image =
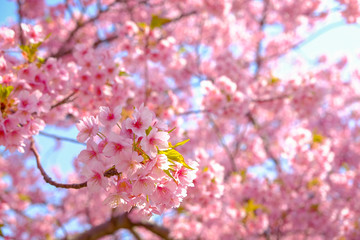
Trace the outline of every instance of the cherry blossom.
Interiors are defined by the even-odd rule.
[[[261,1],[217,0],[171,1],[147,0],[143,1],[93,0],[74,1],[12,0],[1,4],[16,11],[0,27],[0,144],[2,148],[0,163],[0,238],[11,239],[160,239],[360,239],[359,200],[360,169],[359,126],[360,73],[357,67],[359,56],[356,48],[351,52],[320,51],[321,46],[309,55],[307,48],[334,29],[355,27],[360,15],[359,1],[349,0],[324,1],[267,0]],[[341,25],[332,24],[335,18]],[[327,45],[335,41],[328,38]],[[54,148],[47,147],[54,142]]]

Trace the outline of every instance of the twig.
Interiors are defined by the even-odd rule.
[[[35,146],[35,142],[33,138],[31,138],[30,141],[30,149],[33,153],[36,159],[37,166],[41,173],[45,181],[45,182],[49,183],[49,184],[59,188],[63,188],[70,189],[70,188],[77,189],[83,188],[87,186],[87,182],[85,182],[77,184],[66,184],[58,183],[52,180],[47,174],[43,168],[40,162],[40,156]]]
[[[46,172],[45,171],[40,162],[40,156],[35,146],[35,142],[33,138],[31,138],[30,141],[30,149],[33,153],[36,159],[37,166],[41,173],[45,181],[46,182],[58,188],[75,189],[80,189],[86,187],[87,187],[87,181],[83,182],[84,183],[72,184],[64,184],[56,182],[50,178]],[[113,167],[106,171],[105,171],[103,175],[108,178],[119,174],[115,168],[116,167]]]
[[[22,22],[22,17],[23,19],[21,8],[21,0],[17,0],[18,12],[18,23],[19,31],[20,37],[19,35],[20,40],[20,44],[23,45],[24,45],[25,42],[24,37],[23,31],[21,26]]]
[[[182,116],[186,115],[199,114],[206,113],[209,111],[207,110],[191,110],[187,111],[178,113],[175,114],[178,116]]]
[[[75,27],[70,33],[67,38],[60,47],[58,51],[54,54],[51,55],[51,57],[58,58],[69,53],[67,52],[70,50],[66,50],[66,48],[67,44],[71,42],[77,32],[85,26],[99,19],[100,16],[104,13],[110,10],[110,8],[118,2],[117,0],[115,0],[115,1],[109,4],[106,9],[99,9],[99,10],[96,16],[93,17],[82,23],[78,21]]]
[[[94,41],[93,48],[97,48],[100,44],[106,42],[110,42],[118,38],[118,35],[114,35],[110,36],[104,39],[98,39],[95,43]]]
[[[74,100],[73,99],[69,99],[74,96],[77,92],[75,89],[71,94],[60,101],[51,106],[51,110],[59,106],[70,102]]]
[[[264,145],[264,149],[266,153],[274,163],[276,167],[277,172],[281,174],[282,170],[279,159],[276,158],[272,153],[270,149],[270,144],[267,136],[262,134],[259,131],[259,135],[262,140]],[[260,127],[251,113],[252,112],[248,112],[246,115],[251,124],[253,125],[255,129],[259,130]]]
[[[187,13],[184,13],[175,18],[174,18],[169,22],[164,23],[164,25],[166,25],[170,23],[176,22],[180,20],[189,16],[194,15],[198,12],[194,10],[195,11],[191,11]]]
[[[59,219],[56,219],[56,222],[57,224],[63,232],[64,234],[64,238],[62,239],[67,240],[68,240],[68,234],[66,229]]]
[[[237,171],[237,167],[236,166],[234,157],[228,147],[224,141],[219,128],[215,121],[212,119],[210,115],[208,115],[208,118],[209,120],[212,124],[214,128],[216,135],[217,136],[220,143],[224,149],[228,156],[230,160],[232,166],[232,170],[235,172]]]
[[[281,100],[286,98],[290,96],[285,94],[283,95],[281,95],[269,98],[257,99],[253,99],[251,100],[252,102],[261,103],[269,102],[277,100]]]
[[[65,6],[68,11],[70,15],[71,19],[74,19],[74,15],[72,10],[70,6],[69,5],[69,0],[66,0],[65,2]]]
[[[39,132],[39,136],[40,135],[47,137],[53,138],[59,140],[66,141],[78,144],[85,145],[87,144],[80,142],[77,141],[77,140],[70,138],[60,136],[44,132],[40,131],[42,132]]]
[[[258,41],[255,56],[256,69],[255,72],[254,79],[257,80],[259,75],[263,60],[261,54],[261,50],[262,46],[263,38]],[[265,0],[263,1],[264,5],[262,13],[262,16],[259,22],[259,32],[263,32],[265,28],[267,15],[268,1],[269,0]]]

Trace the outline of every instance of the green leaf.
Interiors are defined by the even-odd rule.
[[[18,196],[20,200],[25,201],[31,201],[31,200],[30,196],[29,196],[25,194],[20,193]]]
[[[172,146],[170,142],[169,145],[171,148],[175,148],[179,146],[183,145],[189,141],[191,139],[187,139],[183,141],[178,143],[173,146]]]
[[[244,204],[244,209],[246,213],[246,217],[249,218],[254,218],[255,216],[255,211],[259,209],[266,210],[266,207],[263,205],[255,203],[256,202],[252,199],[250,199],[250,201],[249,199],[245,205]]]
[[[171,174],[168,168],[167,170],[163,170],[169,177],[173,179],[176,184],[177,184],[177,182],[173,176]]]
[[[152,129],[152,127],[150,125],[149,127],[146,131],[146,132],[147,137],[150,133]]]
[[[42,65],[43,64],[45,63],[45,59],[41,57],[37,57],[38,63],[37,61],[36,65],[39,69]]]
[[[159,154],[165,154],[169,160],[175,161],[180,163],[185,167],[189,169],[194,170],[194,169],[189,166],[185,161],[183,156],[177,151],[174,149],[169,149],[167,150],[159,151]]]
[[[240,171],[241,181],[242,183],[245,182],[247,174],[247,169],[243,169],[241,170]]]
[[[313,143],[322,143],[324,140],[324,136],[323,136],[320,134],[313,133]]]
[[[172,132],[177,128],[175,126],[174,128],[168,131],[169,134]]]
[[[0,84],[0,98],[3,103],[8,97],[13,90],[15,88],[12,86],[4,86]]]
[[[348,165],[345,161],[344,163],[341,164],[341,167],[345,169],[347,171],[351,170],[350,169],[349,163]]]
[[[157,28],[161,28],[163,25],[168,23],[171,22],[171,19],[166,18],[162,18],[157,15],[153,15],[151,20],[150,27],[152,29]]]
[[[177,213],[182,214],[180,213],[185,213],[186,211],[186,209],[182,206],[180,206],[176,209]]]
[[[50,235],[48,232],[45,236],[46,238],[46,240],[52,240],[55,239],[51,236],[53,235]]]
[[[186,52],[187,51],[185,47],[180,47],[178,51],[178,54],[181,54]]]
[[[118,75],[118,76],[122,77],[120,76],[131,76],[129,74],[124,71],[120,71]]]
[[[44,42],[39,42],[37,43],[31,43],[27,45],[21,45],[19,46],[22,51],[22,53],[26,60],[30,63],[34,62],[37,58],[37,53],[38,49],[41,45]],[[45,39],[45,40],[49,38],[50,36],[51,35],[47,35]]]
[[[143,28],[143,29],[147,27],[147,24],[143,22],[139,22],[138,24],[137,22],[138,27]]]
[[[40,57],[36,58],[38,59],[38,62],[42,64],[45,63],[45,58]]]
[[[316,186],[320,185],[321,182],[320,181],[318,178],[315,178],[311,180],[307,183],[307,188],[310,189]]]
[[[310,211],[313,212],[319,212],[319,204],[312,204],[310,207]]]
[[[269,84],[272,85],[274,85],[278,83],[279,81],[280,83],[280,79],[276,77],[272,76],[269,80]]]
[[[53,33],[48,33],[50,34],[47,34],[44,40],[44,41],[49,39],[52,34]]]

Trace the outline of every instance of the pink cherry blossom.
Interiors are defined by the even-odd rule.
[[[351,30],[360,20],[360,3],[354,0],[255,1],[209,0],[160,1],[76,0],[56,1],[34,0],[19,0],[1,2],[8,15],[0,27],[0,144],[2,148],[0,162],[0,237],[6,239],[121,239],[125,237],[137,239],[305,239],[360,239],[359,221],[360,151],[360,71],[357,65],[359,55],[356,48],[349,51],[341,46],[351,46],[357,32]],[[329,46],[336,42],[336,54],[324,46],[322,36]],[[339,38],[328,37],[345,29]],[[80,131],[74,140],[74,125]],[[334,18],[342,25],[333,24]]]
[[[154,192],[156,187],[155,184],[155,180],[150,177],[142,177],[144,178],[140,178],[134,183],[133,188],[133,194],[136,195],[142,194],[146,195],[150,195]]]
[[[97,162],[89,162],[91,163],[85,165],[82,171],[82,175],[87,179],[87,183],[89,191],[92,193],[96,193],[99,189],[103,188],[104,190],[108,185],[108,179],[102,175],[105,171],[105,168],[101,163]]]
[[[111,127],[115,125],[120,119],[122,110],[121,107],[117,107],[112,111],[107,107],[100,107],[99,120],[103,125],[107,127]]]
[[[78,123],[77,122],[76,126],[79,131],[79,135],[78,133],[77,140],[80,142],[84,142],[93,137],[97,134],[99,130],[98,123],[98,119],[92,116],[88,117],[86,117]]]
[[[149,134],[145,137],[143,139],[141,142],[141,146],[143,147],[143,150],[150,153],[149,155],[152,157],[156,156],[157,152],[157,148],[161,150],[163,149],[167,149],[169,146],[168,141],[170,137],[168,133],[164,131],[157,131],[156,129],[152,129]]]
[[[5,27],[1,27],[0,30],[0,41],[1,45],[0,45],[3,49],[7,49],[14,46],[15,40],[15,33],[12,29]]]
[[[139,170],[142,166],[140,163],[144,160],[143,157],[138,155],[138,153],[129,149],[125,149],[120,155],[118,159],[116,159],[115,166],[118,172],[123,172],[130,180],[131,178],[136,176],[134,176],[137,170]]]
[[[136,135],[140,136],[144,136],[146,135],[145,130],[147,130],[152,122],[153,118],[153,114],[147,107],[141,106],[139,109],[134,112],[133,117],[135,119],[129,119],[125,122],[125,126],[127,129],[131,129]]]
[[[123,136],[119,135],[113,133],[113,134],[110,135],[108,139],[108,143],[105,146],[103,151],[106,156],[113,158],[119,158],[121,153],[124,151],[125,151],[130,148],[132,143],[131,140]]]

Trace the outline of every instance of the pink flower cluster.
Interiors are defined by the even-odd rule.
[[[222,115],[228,116],[245,115],[248,109],[249,102],[246,97],[242,92],[238,90],[235,82],[225,76],[221,76],[214,81],[214,84],[210,81],[204,81],[200,84],[205,94],[203,101],[203,105],[205,109],[215,113],[224,114]]]
[[[24,153],[25,141],[28,137],[36,134],[45,127],[45,122],[39,117],[42,113],[50,108],[50,103],[46,102],[47,95],[42,94],[39,90],[25,89],[17,89],[13,91],[14,87],[6,83],[8,77],[14,77],[12,74],[12,76],[0,77],[0,108],[1,112],[0,119],[0,145],[4,146],[12,152],[17,151]]]
[[[177,207],[187,194],[187,187],[192,186],[196,173],[196,163],[192,162],[190,166],[185,162],[183,156],[174,149],[187,141],[172,145],[169,141],[170,137],[167,125],[156,119],[154,113],[142,105],[139,109],[134,110],[132,117],[120,122],[122,118],[122,109],[118,107],[111,109],[107,107],[100,107],[98,116],[85,117],[76,125],[80,132],[77,137],[78,141],[87,143],[87,148],[79,153],[78,160],[84,163],[82,174],[86,179],[90,193],[95,193],[104,189],[107,193],[107,197],[104,202],[112,207],[117,207],[122,211],[129,211],[135,206],[142,215],[149,216],[153,213],[160,214],[166,209]]]

